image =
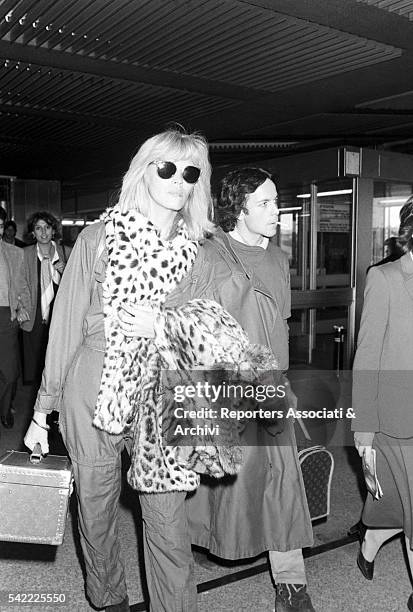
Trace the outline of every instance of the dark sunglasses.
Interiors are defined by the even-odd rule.
[[[168,179],[175,175],[177,168],[174,162],[166,161],[154,161],[150,163],[156,165],[157,169],[157,173],[160,178],[164,179]],[[194,184],[198,181],[201,171],[200,169],[194,166],[188,166],[184,168],[182,174],[183,178],[186,182],[190,184]]]

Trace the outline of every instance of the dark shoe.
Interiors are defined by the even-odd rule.
[[[1,415],[0,419],[3,426],[7,429],[11,429],[14,425],[14,417],[10,410],[6,415]]]
[[[110,605],[104,608],[105,612],[130,612],[129,601],[128,596],[126,596],[126,597],[121,603]]]
[[[370,562],[365,559],[362,552],[360,547],[357,559],[357,564],[360,570],[363,575],[367,580],[371,580],[373,579],[374,571],[374,561]]]
[[[275,612],[315,612],[305,584],[277,584],[276,587]]]
[[[407,602],[407,608],[412,612],[413,612],[413,593],[412,593],[409,598]]]

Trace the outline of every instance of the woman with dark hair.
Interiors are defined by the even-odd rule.
[[[40,211],[35,213],[28,219],[28,231],[36,241],[34,245],[27,246],[24,250],[24,269],[25,285],[30,296],[31,306],[29,313],[29,320],[22,323],[23,334],[24,378],[26,382],[33,382],[39,385],[43,368],[54,301],[67,258],[64,250],[56,241],[59,237],[59,222],[49,211]]]
[[[369,462],[374,448],[377,460],[377,475],[384,494],[379,500],[367,495],[361,521],[367,526],[357,560],[358,565],[365,578],[371,580],[373,576],[375,556],[384,542],[400,532],[404,533],[410,569],[413,570],[413,412],[412,408],[413,386],[413,195],[400,210],[399,242],[403,246],[405,253],[399,260],[376,267],[372,267],[368,273],[357,350],[354,361],[353,384],[353,406],[356,416],[352,424],[355,442],[359,455]],[[413,610],[413,592],[407,603],[408,610]]]

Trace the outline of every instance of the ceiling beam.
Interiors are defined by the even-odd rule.
[[[298,0],[259,0],[239,0],[240,3],[262,8],[273,12],[280,13],[361,37],[408,50],[413,51],[413,39],[412,34],[413,24],[405,17],[401,16],[396,13],[354,0]]]
[[[0,58],[23,62],[56,69],[108,78],[112,80],[146,84],[183,91],[188,91],[210,96],[240,100],[248,100],[260,96],[260,90],[252,89],[184,74],[177,74],[171,71],[142,67],[137,65],[121,63],[109,60],[94,59],[90,57],[17,43],[11,43],[0,41]]]
[[[119,120],[112,117],[75,113],[30,107],[29,106],[12,104],[0,104],[0,112],[37,117],[42,117],[48,119],[52,118],[66,122],[88,124],[89,126],[98,125],[121,128],[128,132],[132,128],[142,128],[143,124],[136,122]]]

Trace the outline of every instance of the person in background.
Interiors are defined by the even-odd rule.
[[[16,237],[17,231],[17,227],[16,223],[12,220],[8,220],[5,224],[4,229],[4,233],[3,240],[8,243],[16,246],[22,248],[26,247],[26,243]]]
[[[22,324],[23,334],[23,357],[24,379],[26,383],[34,383],[39,386],[43,369],[48,340],[50,323],[53,309],[54,301],[67,260],[65,251],[57,242],[59,235],[59,225],[57,219],[49,212],[43,211],[33,213],[28,221],[28,231],[36,241],[33,245],[28,246],[23,250],[24,258],[24,280],[26,291],[30,296],[30,302],[29,319]]]
[[[398,241],[406,253],[398,260],[374,267],[368,272],[359,334],[353,368],[353,407],[356,417],[352,422],[356,450],[370,464],[373,449],[376,454],[376,472],[384,495],[379,499],[373,499],[372,494],[367,495],[362,515],[361,544],[357,560],[358,567],[366,579],[373,579],[375,557],[383,544],[398,533],[404,534],[410,571],[413,571],[413,415],[412,407],[413,385],[413,270],[413,195],[400,210],[400,225]],[[413,612],[413,592],[407,602],[407,608]]]
[[[13,428],[14,420],[12,409],[12,404],[16,390],[17,380],[20,372],[18,334],[19,324],[28,319],[28,313],[23,304],[27,304],[28,295],[23,295],[23,251],[19,248],[4,241],[3,237],[6,220],[6,212],[0,206],[0,417],[2,425],[6,428]]]

